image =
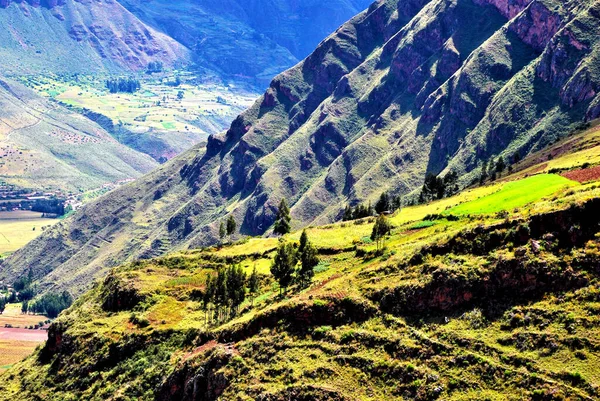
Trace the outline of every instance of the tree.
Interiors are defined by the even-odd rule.
[[[231,304],[232,312],[237,313],[239,307],[245,299],[245,288],[246,276],[241,266],[239,265],[233,265],[228,268],[226,277],[228,294],[227,295],[228,299]]]
[[[27,314],[28,312],[29,306],[29,302],[27,301],[23,301],[22,304],[21,311],[23,314]]]
[[[231,236],[235,233],[237,226],[235,219],[231,214],[227,219],[226,228],[227,235],[231,237]]]
[[[286,199],[282,199],[279,205],[278,211],[277,213],[273,231],[277,234],[281,235],[285,235],[291,231],[291,227],[290,222],[291,222],[290,211],[285,200]]]
[[[180,90],[177,94],[177,98],[178,100],[182,100],[183,99],[185,94],[184,91]]]
[[[343,219],[343,221],[346,221],[353,220],[353,210],[351,206],[347,205],[344,210]]]
[[[275,256],[270,269],[272,274],[279,284],[280,288],[280,296],[282,292],[282,289],[286,289],[292,282],[296,264],[297,264],[297,255],[296,251],[291,243],[281,242],[277,249]]]
[[[402,200],[401,196],[395,196],[392,201],[392,207],[393,211],[396,211],[401,210],[402,206]]]
[[[256,269],[256,265],[255,265],[251,274],[248,280],[248,291],[252,298],[252,304],[254,300],[254,298],[258,292],[259,288],[259,279],[258,274]]]
[[[226,269],[222,268],[218,271],[215,283],[214,305],[215,304],[217,308],[218,320],[221,320],[224,316],[223,309],[227,306],[228,302],[228,295],[227,280],[226,276],[227,274]]]
[[[301,266],[298,272],[298,279],[301,285],[305,286],[309,284],[314,276],[314,268],[320,263],[317,250],[311,243],[305,229],[300,237],[300,245],[298,249],[298,253],[300,257]]]
[[[376,220],[372,230],[371,239],[376,242],[377,250],[383,249],[385,242],[385,236],[389,234],[391,230],[391,226],[387,218],[382,214],[381,214]]]
[[[0,313],[1,315],[4,311],[6,306],[6,298],[4,296],[0,296]]]
[[[227,234],[227,232],[225,224],[224,224],[222,220],[220,223],[219,232],[219,236],[221,240],[222,242],[223,240]]]
[[[385,212],[391,211],[391,201],[389,196],[387,192],[383,192],[375,205],[375,210],[377,214],[381,214]]]
[[[205,291],[203,295],[203,304],[206,311],[206,319],[208,324],[208,320],[210,312],[210,304],[214,302],[215,295],[216,291],[216,279],[212,275],[207,278],[206,284]]]
[[[502,174],[506,168],[506,165],[504,161],[503,157],[499,157],[495,167],[497,173]]]
[[[481,186],[487,180],[488,176],[488,174],[487,169],[488,165],[487,161],[484,161],[482,165],[482,169],[479,182]]]

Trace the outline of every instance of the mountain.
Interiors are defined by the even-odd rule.
[[[147,24],[166,33],[194,52],[196,62],[212,71],[217,71],[220,76],[244,78],[266,86],[274,75],[294,65],[309,54],[322,40],[347,20],[369,6],[371,0],[336,0],[324,2],[317,0],[299,1],[285,0],[219,0],[202,1],[180,0],[119,0],[122,4]]]
[[[210,136],[206,148],[195,148],[150,175],[91,204],[3,262],[2,277],[13,279],[32,265],[42,288],[68,288],[78,293],[108,268],[129,260],[159,256],[170,250],[200,247],[217,242],[219,224],[228,214],[237,220],[240,234],[260,235],[270,230],[280,199],[287,198],[295,227],[328,223],[340,218],[345,205],[376,200],[384,190],[404,197],[406,202],[416,201],[427,173],[443,176],[450,171],[459,174],[461,187],[478,181],[481,163],[503,156],[508,162],[517,151],[522,157],[544,147],[600,115],[598,53],[600,2],[590,1],[414,0],[401,2],[380,1],[335,31],[302,63],[276,77],[264,95],[223,134]]]
[[[153,169],[158,164],[151,158],[117,142],[112,136],[98,125],[85,118],[39,96],[34,92],[17,83],[4,79],[0,79],[0,181],[18,187],[39,190],[78,192],[98,188],[107,183],[130,178],[137,178]]]
[[[281,401],[420,400],[476,401],[487,400],[528,401],[593,400],[600,398],[600,379],[598,366],[600,258],[599,224],[600,190],[600,129],[596,128],[569,138],[515,166],[517,173],[494,182],[432,203],[406,207],[385,218],[393,227],[380,247],[369,238],[375,217],[306,229],[307,237],[318,258],[311,283],[294,282],[283,290],[269,270],[276,253],[295,251],[301,233],[295,232],[281,238],[257,238],[217,247],[179,252],[156,259],[132,262],[112,270],[49,326],[47,341],[24,361],[15,364],[0,376],[0,400],[136,400],[141,401],[248,400]],[[256,272],[253,289],[239,276]],[[541,173],[547,168],[562,171],[562,175]],[[596,166],[580,168],[588,160]]]
[[[185,47],[166,35],[146,26],[116,1],[108,0],[28,0],[24,1],[0,0],[0,24],[4,28],[0,33],[2,69],[4,74],[36,74],[46,71],[61,73],[91,73],[111,71],[116,72],[145,70],[150,61],[161,61],[166,65],[183,64],[189,60],[189,51]]]

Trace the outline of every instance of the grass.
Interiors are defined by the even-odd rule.
[[[32,357],[9,370],[15,377],[0,384],[0,398],[25,399],[32,394],[47,399],[104,399],[117,392],[132,399],[152,399],[169,382],[168,392],[184,387],[188,375],[209,371],[224,379],[223,399],[255,399],[266,393],[278,399],[299,397],[314,400],[333,390],[343,399],[370,400],[386,399],[515,400],[538,398],[551,393],[566,399],[596,399],[600,380],[597,351],[600,276],[594,268],[600,258],[598,236],[583,229],[588,222],[559,219],[572,225],[568,230],[588,236],[566,251],[543,232],[539,238],[522,238],[520,229],[532,215],[568,209],[600,196],[597,182],[581,185],[557,175],[541,174],[520,179],[513,177],[486,186],[470,189],[450,198],[423,205],[407,207],[389,218],[394,226],[383,253],[374,253],[375,245],[369,240],[373,219],[307,228],[307,233],[320,252],[314,280],[308,288],[291,287],[283,299],[279,297],[279,286],[268,273],[278,238],[249,238],[219,247],[178,252],[164,257],[131,263],[115,270],[123,288],[131,288],[141,301],[129,309],[109,313],[101,308],[108,287],[98,284],[59,318],[74,347],[54,355],[65,366],[58,381],[52,370]],[[240,305],[240,312],[229,321],[208,323],[201,301],[207,275],[231,263],[240,263],[248,275],[255,266],[261,276],[259,294]],[[127,356],[102,358],[102,373],[83,383],[79,373],[84,367],[93,371],[98,358],[88,350],[127,349]],[[423,219],[435,215],[453,214],[459,219]],[[298,241],[300,231],[283,237],[288,241]],[[507,221],[511,227],[489,227]]]
[[[446,213],[457,215],[484,214],[490,214],[522,207],[545,197],[552,195],[560,190],[576,186],[580,184],[560,176],[552,174],[540,174],[520,180],[502,184],[501,188],[495,193],[470,201],[449,209]]]
[[[14,252],[25,245],[32,240],[42,234],[43,230],[50,227],[58,222],[58,219],[41,218],[41,213],[20,211],[13,212],[0,212],[0,255],[5,255]]]

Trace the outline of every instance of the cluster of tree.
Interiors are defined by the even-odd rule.
[[[111,79],[106,81],[105,84],[106,88],[108,89],[110,93],[118,93],[122,92],[129,93],[133,93],[141,89],[141,85],[139,80],[132,78],[119,78],[117,79]]]
[[[282,241],[278,247],[271,268],[271,273],[278,282],[280,287],[280,293],[285,292],[290,285],[295,282],[304,287],[310,284],[314,276],[314,269],[319,263],[318,253],[316,249],[309,239],[306,231],[303,231],[300,240],[300,245],[296,248],[294,244]],[[296,267],[300,263],[299,268]]]
[[[367,217],[371,217],[377,214],[392,213],[402,208],[402,198],[399,196],[391,196],[388,192],[383,192],[373,208],[370,202],[366,207],[364,204],[360,204],[353,208],[350,206],[346,206],[343,216],[343,221],[348,221],[355,220]]]
[[[371,236],[371,240],[376,242],[376,246],[378,251],[383,249],[385,246],[385,239],[387,235],[391,233],[392,226],[389,221],[385,216],[386,215],[381,214],[376,220],[372,230]]]
[[[59,294],[57,293],[49,293],[44,295],[36,301],[23,301],[22,306],[22,313],[30,313],[46,315],[51,318],[55,318],[64,310],[71,306],[73,302],[73,298],[69,292],[65,291]]]
[[[154,61],[148,63],[147,72],[149,74],[162,72],[164,67],[162,62],[160,61]]]
[[[174,87],[177,87],[181,85],[181,80],[179,76],[176,76],[174,80],[170,80],[165,83],[166,85]]]
[[[506,170],[510,174],[513,170],[512,165],[518,163],[521,159],[521,154],[517,151],[511,156],[508,164],[501,155],[496,161],[492,158],[489,162],[485,161],[483,162],[482,169],[479,181],[480,185],[483,185],[487,180],[494,181],[501,176]]]
[[[420,204],[430,201],[444,198],[456,194],[459,190],[457,183],[458,179],[458,174],[455,172],[450,172],[442,178],[430,173],[427,174],[425,180],[419,199]]]
[[[214,307],[213,311],[217,321],[223,321],[237,313],[240,306],[246,298],[246,288],[248,285],[250,294],[255,294],[258,289],[258,277],[255,268],[249,280],[240,265],[232,265],[231,267],[219,269],[216,276],[209,276],[206,283],[206,289],[203,296],[203,302],[206,312],[207,320],[212,320],[211,316],[211,306]]]
[[[235,219],[231,214],[226,221],[226,222],[221,221],[219,229],[219,234],[220,238],[223,242],[226,236],[231,237],[235,233],[237,226]]]
[[[375,205],[375,212],[378,214],[382,214],[388,212],[394,212],[397,210],[401,209],[402,204],[402,200],[400,196],[390,196],[387,192],[383,192]]]
[[[350,206],[346,206],[343,217],[343,221],[355,220],[367,217],[372,217],[374,214],[374,210],[370,203],[366,207],[364,204],[360,204],[353,208]]]
[[[21,277],[16,280],[13,284],[14,292],[9,293],[9,302],[22,302],[27,301],[31,299],[35,296],[36,292],[36,288],[33,284],[33,273],[31,268],[30,268],[26,277]]]

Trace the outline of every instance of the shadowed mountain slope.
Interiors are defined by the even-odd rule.
[[[370,0],[332,0],[324,2],[317,0],[302,1],[282,0],[213,0],[207,1],[177,0],[121,0],[120,2],[144,22],[166,33],[191,49],[195,56],[195,61],[211,70],[218,71],[221,76],[232,76],[255,80],[261,84],[261,88],[267,85],[274,75],[292,66],[312,52],[319,42],[350,18],[369,6]]]
[[[75,272],[89,270],[80,278],[84,281],[123,260],[156,256],[172,249],[203,246],[217,241],[219,222],[227,215],[235,216],[242,235],[264,234],[273,223],[277,204],[284,197],[290,202],[294,226],[327,223],[340,217],[345,205],[377,199],[382,191],[411,196],[422,186],[426,173],[443,174],[451,170],[460,174],[462,186],[471,183],[478,175],[481,161],[518,151],[523,156],[548,145],[584,122],[600,116],[598,53],[600,2],[544,0],[413,0],[398,2],[379,1],[329,36],[305,61],[275,78],[266,93],[246,112],[237,118],[226,133],[210,137],[204,151],[192,150],[134,185],[114,192],[88,206],[75,217],[51,230],[4,262],[3,277],[13,277],[33,265],[37,278],[53,272],[41,281],[43,286],[64,288]]]

